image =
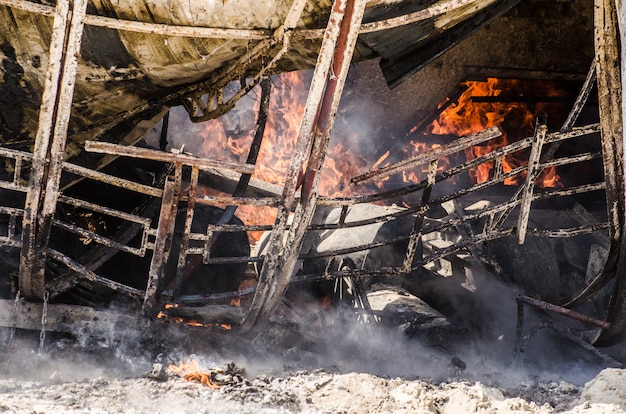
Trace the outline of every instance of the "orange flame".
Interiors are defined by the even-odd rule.
[[[285,175],[291,160],[306,101],[311,72],[297,71],[273,77],[268,121],[253,177],[280,186],[284,185]],[[520,119],[512,125],[515,129],[532,131],[534,117],[523,102],[472,102],[472,96],[496,96],[515,87],[518,81],[512,80],[489,78],[486,82],[466,81],[467,90],[461,95],[456,104],[451,104],[426,128],[424,135],[450,135],[463,136],[478,132],[511,119],[513,114]],[[199,137],[187,137],[185,150],[199,156],[208,156],[226,161],[244,162],[252,141],[258,110],[258,99],[244,99],[240,100],[235,109],[221,118],[199,125],[201,130],[195,132]],[[361,141],[347,128],[346,136],[333,136],[326,156],[319,187],[320,194],[326,196],[344,196],[358,189],[348,184],[349,177],[361,174],[363,169],[376,168],[391,160],[390,151],[386,152],[372,165],[358,153],[359,146],[350,143]],[[275,219],[277,209],[270,207],[254,207],[240,206],[236,214],[246,223],[272,225]],[[471,160],[508,144],[506,132],[500,137],[465,151],[466,160]],[[417,137],[415,127],[405,135],[411,144],[404,151],[404,156],[410,157],[440,145],[425,143],[422,136]],[[494,162],[482,164],[469,172],[472,182],[479,183],[486,181],[493,174]],[[554,167],[544,172],[538,180],[538,186],[559,186],[559,176]],[[526,162],[509,154],[502,161],[502,172],[506,173]],[[421,170],[403,172],[404,181],[422,181],[428,166],[423,166]],[[525,174],[520,174],[506,180],[505,184],[519,184]],[[451,160],[442,159],[438,166],[438,172],[448,168]],[[249,234],[252,241],[258,240],[259,234]],[[250,95],[258,98],[259,91],[255,89]]]
[[[266,182],[282,186],[291,160],[305,106],[312,72],[296,71],[272,77],[272,85],[268,118],[262,143],[257,160],[253,177]],[[185,141],[191,141],[184,150],[199,156],[206,156],[232,162],[244,162],[253,138],[258,109],[258,99],[245,99],[239,101],[234,110],[219,118],[199,125],[202,129],[194,128],[199,137],[188,137]],[[342,143],[352,139],[357,142],[353,137],[339,137],[338,143],[331,140],[320,179],[319,190],[321,195],[328,196],[342,195],[350,191],[349,178],[357,174],[359,168],[367,164],[353,151],[348,150]],[[277,208],[240,206],[236,214],[247,224],[274,224]],[[249,233],[252,242],[257,241],[261,233]],[[250,94],[257,98],[259,92],[257,88]]]
[[[202,371],[198,362],[198,361],[190,357],[185,361],[181,361],[178,365],[170,364],[169,367],[174,373],[180,376],[186,381],[202,383],[201,384],[218,390],[220,386],[211,380],[212,371]]]
[[[156,317],[159,319],[165,319],[171,322],[183,324],[190,326],[197,327],[217,327],[221,328],[225,330],[231,330],[232,326],[228,324],[204,324],[192,319],[185,319],[181,317],[168,315],[160,310]],[[166,310],[176,308],[178,307],[178,304],[165,303],[164,308]]]
[[[521,102],[473,102],[471,97],[480,96],[498,96],[505,90],[511,90],[515,88],[519,80],[488,78],[487,81],[468,81],[463,84],[468,88],[460,97],[457,103],[451,105],[442,112],[437,120],[433,121],[427,129],[427,133],[438,135],[451,134],[458,136],[463,136],[479,132],[492,126],[501,125],[512,113],[518,118],[514,128],[521,130],[533,131],[534,116],[528,109],[526,104]],[[482,156],[498,148],[504,147],[509,143],[505,130],[501,136],[482,145],[469,148],[464,152],[468,161]],[[470,176],[475,183],[481,183],[488,180],[494,168],[494,161],[480,165],[469,171]],[[558,175],[554,166],[543,172],[537,182],[542,187],[552,187],[560,185]],[[528,161],[516,159],[511,153],[502,160],[502,172],[506,173],[519,166],[523,165]],[[517,185],[526,173],[504,180],[505,185]]]
[[[374,170],[378,168],[389,156],[390,154],[390,150],[387,150],[383,155],[379,157],[379,158],[372,166],[372,170]]]

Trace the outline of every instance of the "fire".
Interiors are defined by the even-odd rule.
[[[214,373],[211,371],[206,371],[202,370],[197,360],[190,357],[185,361],[181,361],[178,365],[170,364],[169,369],[187,381],[201,383],[201,384],[218,390],[221,386],[217,384],[211,379]]]
[[[224,330],[231,330],[232,326],[228,324],[214,324],[216,323],[208,324],[204,324],[195,320],[191,319],[187,319],[177,316],[168,315],[166,310],[178,308],[178,304],[165,303],[164,308],[166,312],[161,311],[155,316],[159,319],[165,319],[171,322],[183,324],[190,326],[197,327],[203,327],[208,328],[215,327],[220,328]]]
[[[305,107],[312,71],[294,71],[272,77],[272,85],[268,118],[264,136],[257,160],[253,177],[266,182],[282,186],[290,163]],[[241,162],[245,161],[253,137],[258,107],[258,89],[254,89],[252,93],[253,99],[243,99],[238,102],[234,110],[220,118],[203,123],[200,130],[195,129],[199,137],[190,137],[186,140],[195,143],[196,147],[185,149],[196,155],[208,156],[226,161]],[[354,150],[345,143],[354,143],[357,148],[360,141],[356,134],[344,131],[342,135],[331,139],[320,181],[320,194],[326,196],[346,195],[349,190],[349,178],[356,174],[359,168],[367,167],[367,162]],[[254,214],[258,216],[258,208]]]
[[[442,112],[439,117],[429,125],[426,134],[442,135],[453,134],[457,136],[463,136],[479,132],[487,128],[503,124],[506,120],[510,127],[530,135],[534,127],[534,116],[525,102],[474,102],[472,98],[477,97],[491,97],[498,96],[504,91],[515,90],[519,83],[517,80],[489,78],[485,81],[468,81],[463,84],[468,88],[460,97],[457,103],[451,105]],[[468,161],[482,156],[498,148],[504,147],[509,143],[506,128],[503,128],[503,135],[485,144],[469,148],[464,152]],[[494,162],[490,162],[478,166],[470,171],[470,176],[475,183],[481,183],[488,180],[494,168]],[[543,172],[537,181],[538,185],[542,187],[553,187],[561,185],[554,166]],[[502,162],[502,172],[506,173],[519,166],[524,165],[527,161],[518,159],[512,154],[505,157]],[[509,178],[504,181],[504,185],[516,185],[524,178],[525,173],[518,176]]]
[[[389,162],[395,162],[399,155],[408,158],[443,144],[443,140],[433,142],[433,136],[465,136],[505,122],[509,127],[509,138],[505,131],[502,136],[486,143],[466,150],[464,159],[471,160],[508,144],[513,129],[527,135],[532,134],[534,118],[526,102],[473,102],[472,97],[493,97],[514,89],[519,81],[490,78],[485,81],[469,81],[464,83],[467,89],[458,100],[441,112],[440,116],[424,129],[415,127],[405,134],[405,142],[411,142],[404,149],[402,154],[388,150],[373,163],[365,159],[362,138],[351,128],[335,128],[327,153],[319,187],[320,194],[324,196],[347,196],[359,189],[349,185],[349,178],[370,169],[374,169]],[[296,71],[272,77],[269,115],[253,178],[280,186],[284,185],[285,175],[291,160],[305,106],[312,73],[308,71]],[[208,156],[226,161],[245,162],[254,133],[258,111],[260,88],[255,88],[249,96],[239,101],[235,109],[224,116],[180,131],[181,139],[187,144],[184,150],[198,156]],[[236,214],[247,224],[273,225],[277,209],[270,207],[254,207],[240,206]],[[474,183],[486,182],[493,173],[494,161],[479,166],[470,171],[470,177]],[[560,186],[558,175],[554,167],[543,172],[536,183],[543,187]],[[502,162],[502,172],[505,173],[525,163],[524,157],[510,154]],[[427,164],[420,169],[404,172],[402,179],[406,182],[418,182],[424,178]],[[524,177],[524,173],[504,181],[508,185],[519,184]],[[438,165],[438,172],[447,169],[452,162],[448,159],[441,159]],[[256,242],[259,234],[250,234],[251,241]],[[382,187],[389,179],[383,179],[378,185]],[[337,118],[338,127],[341,121],[341,112]],[[539,111],[540,103],[534,108]]]
[[[390,154],[390,150],[387,150],[383,155],[379,157],[379,158],[372,166],[372,170],[374,170],[378,168],[389,156]]]
[[[312,74],[310,71],[295,71],[271,77],[272,83],[269,112],[264,136],[255,167],[253,178],[280,186],[284,185],[285,175],[291,160],[305,106]],[[260,88],[255,88],[248,97],[240,100],[232,111],[217,119],[194,125],[181,131],[182,135],[179,139],[186,143],[185,151],[198,156],[205,156],[232,162],[245,162],[254,134],[259,104]],[[346,195],[352,190],[348,179],[357,173],[360,168],[367,167],[367,163],[355,151],[348,148],[344,143],[349,142],[359,142],[356,136],[342,136],[331,139],[319,185],[320,194],[324,196],[335,196]],[[236,214],[247,224],[273,224],[277,210],[271,207],[256,207],[240,206]],[[261,233],[250,233],[251,242],[257,242]]]

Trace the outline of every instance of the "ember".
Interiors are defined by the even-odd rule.
[[[159,312],[156,316],[159,319],[165,319],[171,322],[188,325],[188,326],[210,328],[216,328],[228,331],[232,329],[232,325],[223,323],[202,323],[195,319],[188,317],[183,309],[180,309],[178,304],[165,304],[163,310]],[[239,306],[234,299],[230,302],[232,306]],[[178,310],[182,315],[176,313]]]

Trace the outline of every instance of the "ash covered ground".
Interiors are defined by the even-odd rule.
[[[39,333],[17,332],[10,350],[4,349],[0,382],[0,413],[246,413],[453,413],[474,412],[497,413],[626,413],[625,370],[608,368],[606,362],[589,353],[549,335],[537,339],[521,360],[513,358],[509,331],[505,330],[495,342],[469,342],[456,334],[439,336],[444,342],[426,341],[424,336],[409,335],[395,327],[366,324],[337,324],[322,331],[316,326],[297,326],[280,317],[258,334],[243,336],[215,329],[181,327],[145,337],[133,332],[118,333],[108,338],[48,333],[43,351],[39,352]],[[189,380],[169,366],[191,359],[197,361],[199,371],[208,374],[214,387]]]

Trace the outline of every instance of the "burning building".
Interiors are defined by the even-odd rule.
[[[553,315],[541,324],[601,355],[595,347],[620,342],[623,335],[622,261],[624,201],[619,13],[611,0],[494,0],[282,2],[68,1],[49,2],[0,0],[2,59],[0,153],[3,159],[0,245],[4,253],[3,326],[39,330],[42,311],[48,315],[48,329],[118,317],[105,309],[114,302],[128,315],[153,321],[173,318],[246,332],[261,328],[283,305],[306,315],[310,306],[294,300],[289,291],[305,285],[318,307],[343,307],[357,319],[378,317],[367,295],[376,284],[399,286],[474,328],[480,322],[460,315],[475,306],[472,268],[519,288],[518,351],[522,351],[535,328],[525,335],[523,308],[530,306]],[[354,109],[364,102],[388,102],[387,106],[368,106],[365,115]],[[288,92],[300,90],[306,98],[287,105]]]

